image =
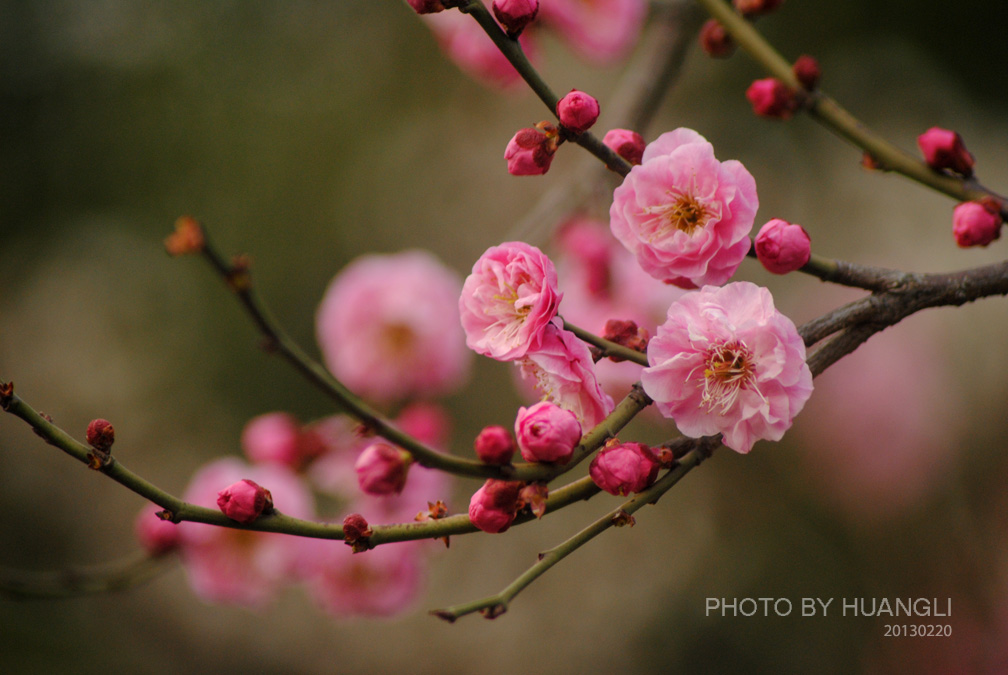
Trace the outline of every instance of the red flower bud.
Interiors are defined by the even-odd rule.
[[[805,89],[810,91],[816,88],[820,78],[821,74],[818,62],[812,57],[808,55],[801,55],[795,62],[791,68],[796,78],[802,85]]]
[[[583,92],[573,89],[569,93],[559,100],[556,111],[560,122],[566,129],[578,133],[585,131],[595,123],[600,113],[600,109],[597,99]]]
[[[373,532],[366,519],[360,513],[351,513],[344,518],[343,523],[344,538],[345,542],[353,548],[354,552],[359,552],[367,549],[367,538],[371,536]]]
[[[497,19],[505,29],[509,37],[515,38],[534,20],[539,9],[539,0],[494,0],[492,6],[493,12]]]
[[[785,274],[801,268],[807,263],[810,257],[810,237],[800,225],[791,224],[781,219],[772,219],[761,228],[755,239],[755,251],[758,259],[767,270],[774,274]]]
[[[468,511],[470,519],[474,526],[485,532],[492,533],[501,533],[509,528],[517,513],[519,496],[522,486],[522,482],[512,482],[489,479],[472,496]]]
[[[660,466],[659,459],[649,446],[639,443],[626,443],[607,446],[596,455],[589,467],[589,474],[594,482],[602,489],[614,495],[624,496],[644,490],[655,482]]]
[[[1002,219],[996,205],[975,201],[960,203],[953,211],[953,232],[957,245],[961,247],[986,246],[1000,237]]]
[[[263,513],[267,513],[273,509],[273,501],[269,490],[248,479],[244,479],[229,486],[218,493],[217,504],[220,510],[228,517],[240,523],[249,523],[255,520]]]
[[[374,495],[384,495],[397,494],[403,490],[407,477],[407,473],[412,460],[409,454],[402,450],[381,441],[376,441],[362,450],[355,464],[359,485],[364,492]]]
[[[936,170],[948,170],[966,177],[972,176],[975,157],[967,151],[960,135],[953,131],[937,127],[932,127],[918,137],[917,141],[926,162],[930,167]]]
[[[746,91],[746,96],[752,105],[754,112],[761,116],[782,119],[789,119],[798,105],[793,92],[782,82],[774,78],[765,78],[753,82]]]
[[[408,4],[419,14],[424,14],[440,12],[446,9],[440,0],[407,0]]]
[[[732,55],[736,49],[736,45],[733,39],[720,22],[715,19],[708,19],[701,28],[699,40],[702,48],[710,57],[721,58],[726,58]]]
[[[99,418],[90,422],[87,428],[86,435],[87,442],[95,449],[107,453],[113,444],[115,439],[114,429],[110,422],[104,419]]]
[[[517,176],[546,174],[552,161],[557,146],[555,129],[549,126],[544,133],[536,128],[526,128],[519,130],[507,145],[504,157],[507,163],[509,173]]]
[[[474,440],[474,449],[480,460],[489,464],[505,464],[509,463],[516,449],[515,441],[510,431],[501,426],[486,426]]]
[[[611,129],[603,136],[603,143],[614,151],[620,156],[633,165],[638,165],[642,162],[642,157],[646,144],[642,136],[637,132],[625,129]]]

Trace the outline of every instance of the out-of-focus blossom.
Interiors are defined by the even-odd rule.
[[[792,67],[792,71],[797,79],[805,89],[810,91],[815,89],[818,85],[821,75],[820,67],[817,60],[813,57],[809,55],[801,55],[794,63]]]
[[[561,328],[556,324],[550,324],[546,328],[540,349],[530,352],[518,363],[522,377],[532,382],[545,399],[574,414],[585,429],[590,429],[602,421],[615,407],[611,397],[603,391],[595,371],[595,366],[588,346],[571,332]]]
[[[255,463],[276,463],[285,465],[296,470],[325,451],[325,446],[321,439],[309,428],[305,428],[290,414],[282,412],[273,412],[257,416],[246,423],[241,436],[241,445],[247,457]]]
[[[408,453],[380,440],[369,444],[361,451],[355,463],[359,485],[365,493],[378,496],[397,494],[404,488],[412,458]]]
[[[647,2],[643,0],[545,0],[541,5],[539,17],[542,22],[552,28],[574,49],[584,58],[600,64],[610,63],[623,57],[636,42],[641,32],[647,12]]]
[[[634,254],[642,268],[656,278],[686,288],[726,282],[738,267],[750,246],[749,238],[758,205],[755,181],[742,164],[734,160],[720,162],[715,158],[711,144],[693,130],[682,128],[662,135],[645,148],[642,164],[634,167],[615,191],[610,213],[610,227],[617,239]]]
[[[467,345],[476,352],[503,361],[515,360],[540,347],[545,328],[556,315],[562,295],[558,289],[556,271],[551,260],[536,247],[522,242],[507,242],[488,249],[476,262],[464,283],[458,305]]]
[[[716,58],[726,58],[732,55],[735,51],[737,45],[731,36],[720,22],[712,18],[706,21],[703,25],[700,32],[700,43],[705,53]]]
[[[721,288],[709,287],[684,295],[668,309],[668,318],[648,345],[649,368],[643,370],[641,379],[645,392],[654,399],[660,413],[673,419],[681,432],[689,437],[700,437],[721,432],[725,446],[746,454],[758,439],[779,440],[812,393],[812,376],[805,360],[805,347],[792,321],[775,309],[770,292],[749,282],[734,282]]]
[[[543,401],[527,408],[522,406],[518,412],[515,423],[515,435],[522,457],[530,462],[540,462],[564,464],[570,460],[574,448],[580,441],[582,430],[577,418],[573,413],[547,401]]]
[[[516,449],[515,440],[510,431],[499,425],[490,425],[481,430],[474,442],[474,450],[481,461],[491,464],[506,464],[510,462]]]
[[[424,587],[426,561],[420,548],[410,543],[385,544],[356,554],[342,542],[327,540],[303,540],[299,546],[302,556],[302,575],[305,579],[307,591],[325,612],[337,618],[347,618],[357,616],[394,616],[412,608]]]
[[[800,225],[792,224],[780,219],[772,219],[761,228],[755,239],[755,249],[758,259],[765,269],[775,274],[785,274],[800,269],[809,261],[811,253],[810,246],[810,239],[807,233]]]
[[[469,16],[457,11],[448,11],[423,17],[443,50],[462,71],[479,82],[492,87],[501,87],[508,88],[522,83],[518,73],[476,21]],[[525,30],[519,38],[522,48],[531,61],[536,62],[538,50],[533,39],[531,30]]]
[[[163,509],[155,504],[148,504],[139,513],[134,524],[134,532],[141,546],[151,555],[155,556],[164,554],[177,548],[180,540],[180,530],[178,525],[168,520],[164,520],[156,515]]]
[[[426,14],[440,12],[446,9],[440,0],[407,0],[408,4],[419,14]]]
[[[354,260],[334,278],[327,289],[317,312],[316,323],[318,341],[326,364],[333,374],[356,393],[377,401],[388,401],[414,396],[430,396],[448,393],[459,387],[468,375],[471,360],[458,327],[458,297],[460,285],[457,276],[429,253],[422,251],[408,251],[391,255],[367,255]]]
[[[253,532],[188,522],[179,523],[181,555],[190,585],[196,594],[208,601],[260,606],[268,601],[280,585],[290,580],[295,571],[298,554],[289,537],[279,534]],[[311,518],[314,510],[312,497],[297,476],[283,466],[272,464],[250,466],[235,458],[224,458],[203,466],[193,477],[183,496],[185,501],[216,510],[219,491],[245,478],[269,487],[276,509],[286,515],[301,518]]]
[[[783,0],[733,0],[734,7],[744,16],[751,18],[769,13],[777,9],[783,2]]]

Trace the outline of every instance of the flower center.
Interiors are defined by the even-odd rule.
[[[733,341],[713,346],[708,350],[704,365],[703,380],[699,385],[702,389],[701,404],[709,411],[720,408],[719,413],[724,414],[735,404],[741,391],[747,389],[759,392],[755,382],[755,371],[752,353],[741,341]]]
[[[674,230],[678,230],[690,235],[703,228],[710,222],[720,218],[720,206],[716,203],[706,203],[695,197],[692,192],[672,188],[668,193],[671,199],[667,203],[646,207],[643,212],[647,215],[655,216],[655,222],[653,228],[653,236],[663,235]]]

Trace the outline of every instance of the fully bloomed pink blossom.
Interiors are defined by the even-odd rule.
[[[534,383],[534,387],[542,394],[544,398],[573,413],[585,429],[590,429],[602,421],[614,408],[614,401],[602,388],[597,376],[593,359],[587,345],[573,334],[554,323],[547,326],[539,349],[528,353],[518,364],[523,378]]]
[[[684,288],[692,288],[706,284],[723,284],[730,278],[745,256],[750,246],[749,235],[758,205],[755,181],[742,164],[734,160],[720,162],[715,158],[711,144],[693,130],[682,128],[664,134],[648,145],[643,154],[642,164],[634,167],[615,191],[610,213],[610,228],[618,240],[635,255],[642,268],[656,278]]]
[[[709,286],[684,296],[668,309],[668,318],[648,345],[649,367],[643,370],[641,380],[644,388],[664,416],[672,418],[683,434],[694,438],[722,432],[724,445],[741,453],[747,453],[758,439],[779,440],[812,393],[812,376],[805,360],[805,347],[793,323],[775,308],[770,292],[749,282],[734,282],[721,288]]]
[[[471,359],[458,328],[458,297],[460,284],[456,275],[429,253],[415,250],[389,255],[367,255],[354,260],[336,276],[327,288],[316,316],[317,338],[326,364],[333,374],[352,390],[364,397],[383,402],[414,396],[430,396],[448,393],[459,387],[468,375]]]
[[[660,460],[649,446],[639,443],[623,443],[606,447],[593,458],[589,468],[589,474],[596,485],[610,494],[622,496],[642,491],[654,483],[660,468]]]
[[[518,85],[522,82],[519,74],[477,23],[469,16],[457,11],[448,11],[423,16],[441,48],[463,72],[483,84],[491,87],[508,88]],[[529,29],[522,32],[519,40],[525,53],[533,63],[537,60],[538,50],[532,35],[533,31]]]
[[[354,553],[342,541],[324,540],[301,540],[299,548],[302,558],[301,575],[305,580],[307,591],[327,614],[339,618],[358,616],[388,617],[405,612],[412,607],[423,589],[425,577],[425,561],[422,550],[413,543],[386,544],[360,553]]]
[[[569,45],[585,58],[600,64],[610,63],[623,57],[637,41],[643,27],[647,12],[647,0],[543,0],[539,15],[540,21],[554,29]]]
[[[522,406],[517,413],[515,424],[515,435],[522,457],[530,462],[565,463],[569,461],[575,447],[580,441],[582,429],[575,414],[546,400],[527,408]]]
[[[557,285],[557,273],[551,260],[537,247],[516,240],[489,248],[476,262],[464,283],[458,305],[467,345],[476,352],[498,360],[507,361],[518,359],[540,347],[545,328],[555,316],[562,296]]]
[[[246,531],[188,522],[178,524],[180,535],[179,545],[189,582],[195,593],[208,601],[260,606],[268,601],[280,585],[290,581],[296,570],[298,553],[287,535]],[[287,468],[274,464],[250,466],[235,458],[224,458],[205,465],[195,473],[183,496],[185,501],[217,510],[218,492],[244,478],[269,488],[277,511],[293,517],[311,518],[314,510],[312,497],[302,482]]]

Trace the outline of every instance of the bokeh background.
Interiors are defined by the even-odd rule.
[[[161,244],[177,215],[199,216],[223,250],[250,254],[258,287],[282,325],[314,350],[314,310],[330,278],[357,254],[425,247],[463,275],[483,249],[508,238],[530,209],[586,159],[577,147],[563,148],[547,177],[526,180],[507,176],[501,155],[513,131],[549,116],[536,99],[520,89],[502,93],[470,80],[442,55],[430,32],[402,1],[2,0],[0,12],[0,376],[77,437],[94,416],[114,420],[120,460],[175,494],[202,463],[238,451],[244,421],[271,410],[289,410],[305,420],[332,413],[326,400],[258,348],[258,336],[227,292],[198,259],[169,260]],[[471,617],[449,626],[425,611],[496,592],[534,561],[536,551],[555,545],[615,504],[601,497],[505,535],[457,537],[431,568],[427,592],[412,611],[393,619],[333,619],[294,588],[264,612],[206,604],[191,593],[178,565],[143,587],[112,595],[49,601],[0,600],[0,670],[7,672],[519,672],[991,672],[1008,670],[1008,499],[1005,495],[1008,379],[1005,302],[993,298],[965,308],[928,311],[884,332],[817,380],[817,392],[783,443],[758,445],[747,457],[723,449],[629,527],[607,533],[537,581],[495,622]],[[822,255],[916,271],[951,270],[1001,259],[1004,245],[960,251],[951,240],[951,201],[900,179],[861,170],[859,152],[804,118],[780,124],[753,117],[742,92],[761,73],[744,55],[712,62],[694,47],[646,137],[684,125],[711,139],[720,158],[740,158],[758,180],[761,205],[758,223],[777,216],[803,224]],[[1008,19],[1003,2],[791,2],[758,25],[790,57],[811,52],[822,63],[823,87],[872,127],[911,151],[917,134],[934,125],[956,128],[976,157],[979,177],[996,189],[1008,186],[1007,72],[994,28]],[[114,561],[136,550],[131,525],[142,500],[40,442],[20,421],[0,417],[0,567],[16,570],[62,570]],[[801,598],[935,598],[953,603],[949,638],[885,638],[883,618],[799,616]],[[518,401],[507,366],[484,361],[465,390],[446,401],[454,416],[453,451],[470,454],[472,437],[484,424],[510,422]],[[621,123],[605,115],[625,68],[585,64],[559,40],[542,40],[541,71],[556,90],[583,88],[602,100],[601,129]],[[772,278],[748,260],[738,276],[770,286],[780,308],[800,324],[855,296],[806,277]],[[790,617],[706,617],[706,598],[789,598],[797,608]],[[475,485],[462,482],[450,505],[461,510]],[[670,437],[672,426],[640,428],[651,441]],[[550,223],[541,224],[532,243],[547,245]]]

